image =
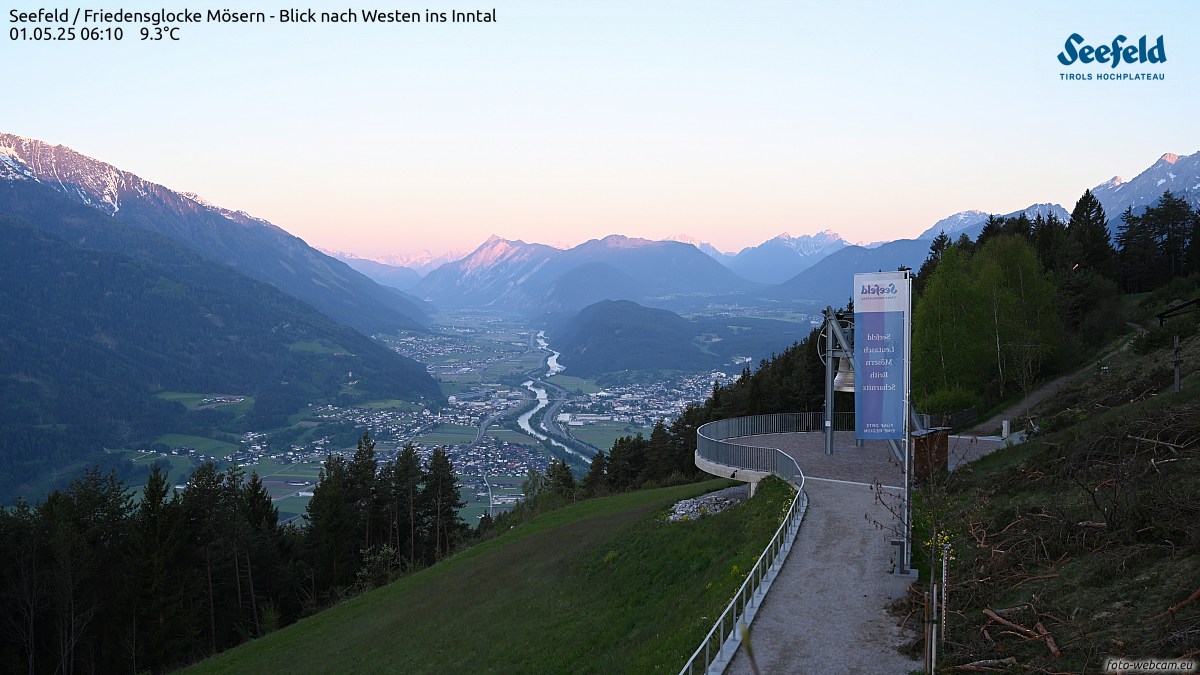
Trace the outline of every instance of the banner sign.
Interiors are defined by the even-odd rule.
[[[882,272],[854,275],[854,305],[855,403],[856,439],[903,439],[906,431],[905,421],[908,385],[906,362],[907,357],[908,317],[910,306],[910,281],[906,272]]]

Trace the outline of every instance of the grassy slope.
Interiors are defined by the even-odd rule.
[[[1170,394],[1170,366],[1164,349],[1140,356],[1131,350],[1110,361],[1110,371],[1073,383],[1038,409],[1048,433],[1029,443],[984,458],[948,481],[951,501],[959,515],[952,524],[957,558],[951,568],[949,642],[940,660],[944,665],[1013,657],[1024,667],[1056,672],[1098,671],[1104,656],[1145,657],[1195,656],[1200,645],[1200,601],[1185,605],[1173,616],[1165,611],[1200,589],[1200,400],[1200,337],[1192,336],[1185,345],[1184,388],[1181,394]],[[1031,629],[1041,622],[1063,653],[1055,658],[1044,640],[1023,638],[993,622],[989,628],[983,609],[1014,608],[1004,617]],[[1171,442],[1175,447],[1138,439]]]
[[[261,639],[222,654],[191,669],[198,673],[269,672],[593,672],[677,670],[707,631],[773,533],[791,500],[791,490],[781,483],[765,484],[758,497],[735,509],[691,522],[667,523],[660,518],[674,501],[727,485],[723,480],[700,484],[638,492],[582,502],[546,514],[423,571],[356,598]]]

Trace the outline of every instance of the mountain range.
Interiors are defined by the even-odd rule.
[[[390,264],[370,259],[363,258],[343,252],[318,249],[330,256],[343,262],[352,268],[380,284],[404,291],[411,289],[421,280],[422,274],[416,269],[407,266]]]
[[[276,225],[242,212],[215,206],[192,194],[174,191],[63,146],[0,132],[0,181],[16,187],[35,183],[56,190],[69,199],[92,208],[128,226],[162,234],[207,257],[230,266],[255,279],[267,282],[310,304],[331,317],[368,333],[422,329],[427,319],[421,305],[397,289],[381,286],[343,263],[317,251]],[[20,189],[7,191],[5,209],[25,198]]]
[[[532,314],[575,311],[602,300],[630,299],[648,306],[698,309],[708,305],[803,299],[821,304],[840,303],[849,269],[895,269],[900,265],[918,267],[926,255],[920,243],[943,231],[953,236],[977,236],[989,215],[979,210],[960,211],[936,223],[914,239],[853,246],[831,230],[796,237],[786,233],[732,254],[683,235],[662,242],[615,235],[566,248],[493,237],[468,254],[443,263],[431,254],[372,260],[339,252],[321,253],[268,221],[211,204],[194,195],[168,189],[64,147],[9,134],[0,134],[0,179],[14,186],[35,182],[133,227],[158,233],[313,305],[330,317],[367,333],[423,329],[432,308],[488,307]],[[1187,156],[1167,154],[1128,182],[1116,177],[1092,189],[1107,212],[1113,232],[1125,207],[1139,212],[1169,189],[1195,204],[1200,203],[1200,153]],[[1068,221],[1068,209],[1056,204],[1035,204],[1003,216],[1054,216]],[[18,210],[21,189],[8,191],[8,211]]]
[[[781,303],[801,298],[822,304],[840,303],[854,270],[893,270],[902,265],[918,268],[928,253],[928,243],[941,231],[956,238],[963,235],[976,238],[991,214],[979,210],[966,210],[945,217],[913,239],[853,245],[831,230],[796,237],[786,233],[733,254],[684,234],[658,242],[615,235],[567,249],[492,237],[471,254],[437,268],[413,286],[407,286],[412,277],[409,271],[350,262],[377,281],[407,289],[437,305],[509,308],[525,312],[575,310],[602,299],[631,299],[650,305],[678,309],[725,302],[737,304],[759,298]],[[1185,157],[1168,153],[1130,181],[1114,178],[1092,189],[1109,217],[1110,232],[1115,236],[1122,212],[1129,206],[1138,214],[1169,190],[1200,206],[1200,152]],[[1038,203],[999,216],[1050,217],[1069,222],[1070,211],[1060,204]],[[734,274],[733,278],[671,245],[692,247]],[[647,278],[647,270],[678,270],[672,278]]]
[[[492,237],[465,258],[441,266],[424,277],[412,292],[441,307],[487,307],[532,312],[576,310],[604,299],[624,299],[653,302],[684,296],[715,295],[749,290],[757,285],[740,277],[691,245],[672,241],[653,241],[614,235],[601,239],[594,239],[567,250]]]
[[[146,441],[166,429],[223,424],[218,413],[196,416],[155,395],[171,390],[236,393],[252,400],[247,423],[274,424],[310,401],[392,397],[437,404],[441,393],[421,365],[386,349],[366,335],[427,329],[428,313],[437,308],[487,307],[545,318],[566,316],[553,333],[564,363],[579,375],[628,369],[693,369],[726,366],[736,357],[760,358],[802,336],[808,325],[736,317],[747,306],[807,308],[847,302],[854,272],[920,267],[937,232],[974,237],[988,217],[981,211],[962,211],[938,222],[916,239],[853,246],[831,230],[797,237],[786,233],[732,255],[702,242],[657,241],[614,235],[566,248],[492,237],[471,253],[437,265],[432,255],[411,259],[412,267],[318,251],[271,222],[209,203],[196,195],[174,191],[62,146],[0,133],[0,258],[0,433],[8,440],[0,450],[0,498],[41,469],[63,469],[106,446]],[[1128,182],[1115,178],[1093,188],[1114,229],[1126,207],[1140,213],[1168,189],[1196,205],[1200,199],[1200,152],[1189,156],[1166,155]],[[1036,204],[1008,215],[1070,217],[1062,205]],[[725,319],[685,318],[664,309],[707,309],[720,306]]]
[[[829,229],[812,235],[791,236],[786,232],[757,246],[745,248],[735,255],[718,260],[740,276],[753,281],[769,284],[782,283],[807,269],[826,256],[850,244]]]
[[[426,330],[395,306],[417,305],[313,250],[276,227],[222,211],[95,163],[99,176],[86,173],[87,162],[65,151],[51,152],[33,142],[22,142],[37,169],[15,158],[9,136],[0,169],[0,433],[0,505],[32,489],[48,476],[70,477],[80,466],[105,459],[105,447],[146,447],[165,431],[227,437],[247,429],[271,429],[285,424],[287,416],[315,401],[349,403],[373,399],[401,399],[437,406],[442,393],[421,364],[401,356],[359,331],[374,326]],[[245,415],[238,421],[218,410],[193,411],[157,395],[173,391],[236,395],[247,402]],[[277,285],[257,278],[232,260],[253,258],[264,268],[320,277]],[[332,318],[336,312],[350,319],[384,311],[384,319],[360,322],[357,330]],[[322,313],[307,298],[343,311]],[[314,298],[312,293],[324,284],[331,290]],[[299,299],[282,286],[310,295]],[[215,259],[222,246],[227,260]]]
[[[1193,207],[1200,206],[1200,151],[1191,155],[1184,156],[1168,153],[1128,182],[1117,176],[1093,188],[1092,192],[1104,208],[1109,221],[1109,232],[1115,237],[1121,216],[1127,208],[1132,208],[1136,216],[1158,201],[1164,191],[1171,191],[1174,195],[1182,197]]]
[[[932,240],[940,233],[944,233],[954,239],[964,234],[973,239],[977,238],[991,214],[976,210],[969,210],[953,214],[939,221],[919,235],[916,239],[925,240]],[[1024,209],[1005,214],[1000,217],[1009,218],[1016,218],[1023,215],[1033,221],[1039,215],[1046,219],[1052,215],[1064,222],[1069,221],[1070,214],[1062,205],[1045,203],[1047,204],[1034,204]]]
[[[1103,206],[1111,235],[1115,238],[1122,213],[1130,207],[1136,216],[1157,202],[1165,190],[1182,197],[1193,207],[1200,205],[1200,151],[1191,155],[1181,156],[1171,153],[1164,154],[1152,165],[1127,182],[1118,175],[1092,188],[1091,192]],[[931,240],[943,231],[954,238],[964,233],[973,238],[979,234],[989,215],[976,209],[955,213],[936,223],[916,238]],[[1069,222],[1070,211],[1059,204],[1035,204],[1023,210],[1005,214],[1004,217],[1017,217],[1023,214],[1032,220],[1039,214],[1047,218],[1051,213],[1064,222]]]

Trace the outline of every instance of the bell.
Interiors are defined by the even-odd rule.
[[[833,381],[833,387],[835,391],[842,392],[854,392],[854,372],[848,358],[839,358],[838,369]]]

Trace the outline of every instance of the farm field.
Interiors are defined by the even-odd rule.
[[[590,394],[602,391],[603,388],[599,386],[592,380],[561,374],[557,374],[546,379],[546,381],[562,388],[569,392],[573,392],[578,391],[584,394]]]
[[[641,433],[648,438],[652,429],[647,427],[640,427],[621,422],[602,422],[590,425],[565,427],[574,438],[606,451],[611,448],[616,439]]]
[[[190,457],[181,455],[165,455],[151,451],[144,452],[135,450],[111,450],[107,452],[123,454],[132,463],[136,465],[151,465],[157,462],[167,465],[168,480],[171,485],[177,485],[183,483],[199,463]],[[129,486],[137,489],[139,495],[144,485],[140,484]]]
[[[163,444],[172,449],[187,447],[195,448],[198,452],[217,457],[221,457],[239,449],[238,445],[210,438],[172,433],[168,433],[159,437],[155,442]]]
[[[245,414],[252,409],[255,401],[254,397],[226,394],[170,391],[166,391],[158,393],[157,398],[170,401],[176,401],[182,404],[189,410],[194,410],[204,408],[219,408],[235,414]],[[226,403],[218,402],[204,404],[205,399],[242,399]]]
[[[441,424],[429,433],[414,438],[413,441],[422,443],[426,445],[457,445],[473,443],[476,437],[477,428],[459,425],[447,424]]]

